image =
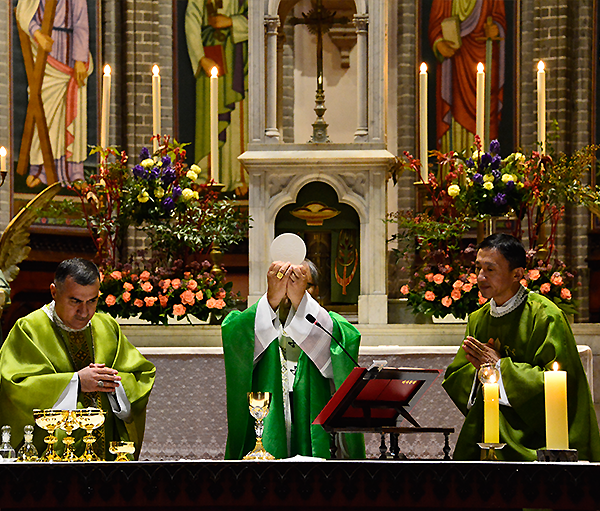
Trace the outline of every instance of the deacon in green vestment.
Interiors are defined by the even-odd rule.
[[[476,443],[483,441],[483,403],[481,385],[475,376],[482,363],[493,363],[500,372],[500,408],[499,441],[507,446],[495,451],[500,460],[537,460],[537,450],[546,447],[545,420],[544,371],[550,370],[555,360],[567,374],[569,445],[571,449],[577,449],[580,460],[600,461],[600,438],[597,421],[587,380],[570,326],[563,312],[550,300],[523,287],[520,282],[523,277],[526,260],[525,250],[517,238],[504,234],[493,234],[480,244],[477,257],[479,289],[482,295],[491,300],[469,316],[465,340],[455,359],[447,369],[443,386],[465,417],[453,456],[458,460],[480,460],[481,450]]]
[[[55,301],[17,321],[0,350],[0,424],[11,425],[13,447],[18,448],[22,441],[24,425],[33,424],[33,409],[62,409],[67,410],[90,407],[102,408],[106,413],[105,425],[94,432],[97,440],[93,445],[96,452],[102,459],[111,460],[115,458],[108,450],[110,440],[134,441],[136,447],[135,458],[139,456],[143,439],[147,402],[154,382],[155,368],[123,335],[118,324],[112,317],[95,311],[99,295],[100,275],[97,267],[92,262],[81,259],[70,259],[59,264],[50,290]],[[34,436],[34,443],[41,457],[46,447],[43,440],[47,433],[36,426]],[[73,432],[75,452],[81,456],[84,446],[82,439],[85,432],[80,429]],[[55,435],[60,439],[56,446],[57,452],[62,453],[64,446],[60,440],[65,434],[58,429]]]
[[[264,422],[263,443],[266,450],[278,459],[297,455],[330,458],[330,438],[321,425],[312,425],[313,421],[354,367],[354,362],[325,332],[305,318],[309,313],[339,341],[353,358],[357,358],[361,334],[342,317],[321,307],[309,292],[318,293],[318,273],[313,263],[307,261],[302,265],[278,262],[272,263],[267,273],[268,291],[258,302],[242,312],[233,310],[222,323],[222,333],[225,361],[227,392],[228,434],[225,459],[240,459],[253,449],[256,441],[253,418],[249,414],[247,393],[251,391],[272,392],[270,410]],[[335,457],[365,458],[364,437],[357,434],[345,434],[341,441]],[[279,313],[290,311],[284,325],[279,321]]]

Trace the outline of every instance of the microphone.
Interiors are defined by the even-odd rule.
[[[307,314],[305,318],[310,322],[322,330],[330,337],[335,341],[335,342],[343,351],[350,359],[356,367],[361,367],[358,363],[339,341],[334,337],[332,333],[325,329],[312,314]]]

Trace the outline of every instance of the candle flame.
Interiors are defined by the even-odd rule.
[[[477,70],[479,73],[483,73],[484,71],[484,67],[483,63],[479,62],[477,66]]]
[[[424,74],[425,73],[427,73],[427,65],[424,61],[420,66],[420,72]]]
[[[218,75],[218,69],[215,65],[211,70],[211,76],[213,77],[217,77]]]
[[[111,68],[107,63],[104,67],[104,75],[109,76],[110,76],[111,72]]]
[[[7,149],[3,146],[1,147],[0,148],[0,155],[1,157],[5,157],[7,154]]]
[[[159,76],[159,71],[160,73],[159,67],[155,64],[152,69],[152,72],[154,76]]]
[[[543,72],[545,71],[545,66],[544,62],[540,60],[537,65],[538,71]]]
[[[552,366],[552,370],[554,371],[558,371],[559,370],[559,366],[557,362],[555,361]]]

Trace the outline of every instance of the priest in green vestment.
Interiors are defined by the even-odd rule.
[[[97,455],[102,459],[111,460],[115,458],[109,451],[109,442],[113,440],[133,441],[136,447],[135,458],[139,456],[143,439],[147,403],[154,382],[155,368],[123,335],[117,322],[107,314],[95,313],[99,296],[100,274],[95,264],[83,259],[71,259],[60,263],[50,288],[53,299],[51,303],[17,321],[0,350],[0,424],[11,425],[13,447],[18,448],[22,441],[24,425],[33,424],[33,409],[57,409],[68,410],[90,407],[100,408],[105,411],[105,424],[94,432],[97,440],[93,445]],[[36,426],[34,434],[34,443],[41,456],[46,446],[43,440],[47,433]],[[80,429],[73,432],[75,452],[81,456],[84,446],[82,439],[85,432]],[[55,449],[62,454],[64,431],[57,430],[55,434],[59,439]]]
[[[298,266],[278,261],[272,263],[267,273],[268,291],[258,302],[242,312],[233,310],[222,323],[222,333],[225,361],[227,392],[228,434],[225,458],[240,459],[253,449],[256,441],[253,419],[249,413],[247,392],[263,391],[272,393],[270,410],[264,422],[263,443],[266,450],[278,459],[297,455],[330,458],[330,438],[321,425],[311,424],[355,365],[348,353],[356,360],[360,342],[360,333],[341,316],[324,310],[310,293],[318,294],[318,271],[310,261]],[[357,434],[345,434],[340,440],[335,457],[365,458],[364,437]],[[310,313],[345,349],[347,353],[325,332],[305,318]]]
[[[577,449],[580,460],[600,461],[600,436],[590,391],[571,328],[563,312],[551,301],[542,295],[530,292],[520,284],[526,263],[525,249],[517,239],[505,234],[492,234],[480,244],[477,257],[479,291],[489,302],[469,316],[465,339],[454,360],[446,371],[443,387],[464,415],[465,420],[456,444],[454,458],[458,460],[480,460],[481,450],[476,443],[483,441],[483,402],[481,385],[476,377],[478,368],[484,363],[493,363],[499,371],[500,405],[499,441],[507,445],[496,452],[499,459],[512,461],[537,459],[537,450],[546,447],[544,372],[550,370],[555,360],[567,374],[569,448]]]

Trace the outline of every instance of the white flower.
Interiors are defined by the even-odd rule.
[[[510,174],[503,174],[502,177],[502,182],[507,183],[510,181],[511,181],[515,182],[516,180],[514,176]]]
[[[141,162],[141,166],[147,169],[155,166],[155,162],[154,159],[150,158],[147,158]]]
[[[448,186],[448,193],[451,197],[455,197],[459,195],[461,190],[459,186],[455,184]]]
[[[197,180],[198,176],[198,174],[193,170],[191,169],[187,171],[186,176],[189,179],[194,182]]]
[[[201,168],[196,164],[192,164],[189,169],[195,172],[199,175],[201,172]]]
[[[472,155],[472,159],[476,161],[478,160],[483,156],[484,152],[479,150],[475,150]]]
[[[185,201],[188,201],[194,198],[194,191],[189,188],[184,188],[182,191],[182,196]]]
[[[492,174],[485,174],[483,177],[483,181],[487,183],[488,182],[493,182],[495,178],[494,177]]]
[[[484,181],[483,187],[487,190],[492,190],[494,187],[493,183],[490,181],[486,181],[485,183]]]
[[[163,197],[165,193],[164,189],[161,187],[157,187],[154,193],[155,197],[159,199]]]
[[[138,202],[143,203],[147,202],[149,199],[150,198],[148,192],[144,190],[139,194],[137,198]]]

